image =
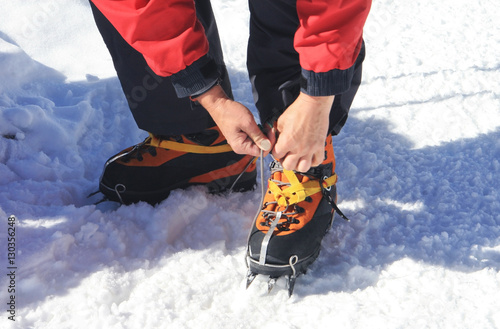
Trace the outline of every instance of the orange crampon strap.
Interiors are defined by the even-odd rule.
[[[279,205],[284,207],[304,201],[307,197],[327,189],[336,184],[337,180],[337,176],[335,173],[331,176],[319,181],[317,180],[311,180],[301,184],[294,171],[284,169],[283,172],[287,178],[290,184],[287,188],[282,190],[276,183],[271,180],[269,182],[269,189],[274,196],[278,204]]]
[[[150,134],[150,139],[149,143],[151,146],[177,151],[200,154],[213,154],[229,152],[233,151],[230,145],[226,144],[213,146],[206,146],[202,145],[181,143],[173,141],[167,140],[163,140]]]

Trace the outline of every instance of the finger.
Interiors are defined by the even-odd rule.
[[[260,149],[267,152],[271,150],[272,146],[273,147],[271,142],[264,134],[260,133],[258,134],[252,134],[247,136],[250,137],[250,138],[255,144]]]
[[[241,138],[240,142],[235,142],[235,147],[233,147],[234,152],[238,154],[246,154],[254,156],[259,156],[260,154],[260,149],[248,135],[244,134],[244,138]]]
[[[284,159],[290,150],[290,149],[286,144],[283,138],[278,138],[274,146],[273,152],[272,153],[276,160],[277,159]]]
[[[259,141],[255,138],[253,138],[253,139],[257,145],[258,145],[261,150],[266,151],[266,152],[271,150],[272,146],[271,142],[267,139],[263,139]]]
[[[300,159],[297,165],[297,169],[296,170],[300,172],[306,172],[310,169],[311,165],[311,161],[305,158],[301,158],[303,159]]]
[[[311,167],[315,167],[320,165],[323,161],[324,155],[322,151],[321,154],[319,156],[316,154],[313,155],[311,163]]]
[[[297,165],[299,160],[298,156],[294,155],[289,155],[282,159],[282,162],[281,162],[284,169],[289,170],[297,170]]]
[[[272,144],[270,140],[264,134],[257,125],[256,123],[252,123],[246,132],[247,134],[250,138],[261,150],[266,151],[270,151],[272,147]]]
[[[272,129],[265,129],[266,135],[271,144],[271,146],[269,150],[264,153],[264,156],[267,156],[273,148],[276,143],[277,138],[276,137],[276,133],[273,127]]]
[[[273,146],[276,142],[277,138],[276,133],[277,132],[275,128],[273,127],[269,128],[268,126],[268,128],[264,128],[264,132],[266,135],[266,136]]]
[[[248,142],[243,146],[243,150],[242,154],[245,154],[257,157],[260,156],[260,152],[261,152],[260,148],[255,145],[255,144],[252,140],[248,139]]]

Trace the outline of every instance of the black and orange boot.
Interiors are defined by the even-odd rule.
[[[256,181],[256,167],[254,158],[250,156],[235,154],[225,138],[216,126],[200,133],[175,136],[158,136],[150,135],[141,143],[126,149],[112,157],[106,162],[104,170],[100,180],[99,188],[108,200],[116,201],[127,204],[143,201],[154,204],[164,200],[172,190],[197,185],[205,185],[211,193],[220,193],[228,190],[237,191],[246,191],[254,188]]]
[[[305,272],[308,266],[318,257],[322,239],[331,226],[335,212],[346,218],[338,209],[335,203],[336,199],[336,186],[335,161],[330,134],[325,142],[325,158],[322,164],[305,172],[285,171],[278,161],[271,162],[271,175],[268,181],[268,189],[264,196],[261,210],[257,215],[249,235],[247,253],[247,263],[249,270],[247,277],[247,288],[251,283],[257,274],[269,275],[269,292],[273,287],[277,278],[288,275],[288,286],[289,296],[293,291],[296,277]]]

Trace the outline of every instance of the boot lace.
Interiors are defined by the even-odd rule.
[[[289,203],[288,199],[284,195],[286,203],[284,206],[279,204],[276,200],[276,194],[275,197],[275,201],[263,202],[261,213],[264,220],[260,225],[271,227],[272,223],[280,213],[280,222],[276,224],[276,229],[279,231],[289,231],[292,224],[300,224],[300,220],[296,216],[306,211],[296,203]],[[278,189],[282,191],[292,186],[292,183],[279,180],[273,177],[278,176],[274,174],[278,172],[283,173],[284,169],[279,162],[275,161],[271,165],[271,176],[270,180]],[[312,202],[311,196],[306,196],[303,201]],[[273,193],[270,189],[267,193]],[[284,197],[280,193],[279,196]]]
[[[329,176],[322,176],[318,166],[305,173],[285,170],[278,161],[273,161],[270,166],[271,172],[271,176],[268,186],[268,193],[273,194],[275,200],[264,202],[264,197],[262,197],[262,207],[256,216],[256,221],[261,213],[263,220],[259,223],[264,226],[281,231],[290,231],[291,224],[301,224],[297,216],[303,213],[305,209],[297,204],[301,202],[312,202],[311,195],[321,192],[323,196],[340,216],[346,220],[350,220],[340,211],[330,193],[331,187],[335,185],[337,180],[336,174]],[[280,173],[286,177],[288,181],[283,181],[278,179],[276,173]],[[310,179],[306,181],[301,182],[297,174]],[[261,174],[261,184],[264,184],[263,179]]]

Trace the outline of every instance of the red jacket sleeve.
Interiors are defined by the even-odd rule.
[[[196,16],[194,0],[92,0],[95,5],[109,20],[127,42],[144,56],[148,64],[155,73],[161,76],[169,76],[182,70],[206,54],[209,47],[203,28]]]
[[[322,0],[297,0],[297,9],[300,25],[295,35],[294,46],[299,55],[301,67],[306,70],[317,72],[327,72],[334,69],[345,70],[353,65],[361,49],[363,28],[371,5],[371,0],[346,0],[342,1]]]

